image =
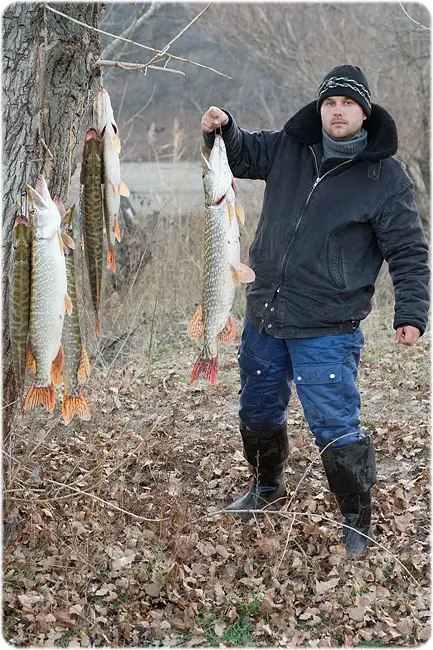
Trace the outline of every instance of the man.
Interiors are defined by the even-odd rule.
[[[356,383],[359,359],[364,340],[359,324],[371,311],[374,285],[384,259],[388,261],[395,294],[395,316],[396,342],[413,346],[426,328],[429,302],[427,248],[413,196],[413,186],[400,163],[392,157],[397,152],[397,131],[393,119],[382,107],[371,103],[368,81],[359,67],[344,64],[328,72],[319,88],[317,100],[300,109],[279,132],[261,131],[252,133],[239,129],[230,113],[212,106],[201,119],[205,143],[211,148],[215,129],[221,128],[234,177],[266,180],[261,216],[250,252],[250,264],[257,278],[247,289],[247,308],[239,356],[241,384],[240,401],[240,428],[246,458],[253,467],[255,480],[250,491],[227,508],[231,510],[261,509],[285,496],[283,471],[288,452],[286,413],[293,381],[321,456],[331,491],[335,494],[345,525],[343,536],[349,558],[365,552],[371,532],[371,490],[376,478],[372,437],[360,426],[360,398]]]

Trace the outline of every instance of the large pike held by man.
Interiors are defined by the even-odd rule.
[[[60,227],[61,217],[58,208],[51,198],[45,179],[39,174],[35,189],[26,184],[27,195],[30,205],[29,214],[31,226],[32,248],[32,263],[29,334],[30,349],[35,361],[35,377],[25,397],[24,408],[32,409],[41,404],[51,413],[54,409],[55,401],[54,384],[58,384],[61,380],[63,364],[63,352],[61,346],[61,336],[66,311],[71,312],[72,305],[67,292],[66,266]]]
[[[230,313],[233,303],[236,286],[254,281],[255,275],[253,270],[240,262],[240,244],[238,224],[238,218],[243,222],[244,217],[243,210],[236,203],[235,183],[228,162],[224,140],[220,135],[216,135],[212,151],[203,145],[201,149],[203,165],[203,181],[205,200],[204,258],[202,304],[198,306],[188,326],[188,334],[190,338],[197,339],[204,335],[203,348],[194,366],[190,382],[195,381],[202,372],[210,385],[216,385],[218,376],[218,350],[217,341],[234,342],[236,331],[234,320]]]
[[[118,133],[118,128],[114,118],[109,95],[105,89],[100,89],[94,101],[94,121],[97,126],[98,134],[102,142],[102,158],[103,198],[105,226],[108,250],[107,255],[107,268],[116,271],[116,265],[114,245],[116,239],[119,243],[121,238],[119,223],[120,196],[129,196],[129,190],[126,185],[121,179],[119,154],[120,150],[120,139]]]
[[[81,419],[87,421],[91,419],[90,409],[80,387],[86,381],[90,374],[90,365],[87,353],[82,342],[80,328],[77,299],[74,257],[74,251],[65,245],[65,256],[67,276],[68,293],[72,304],[72,311],[70,315],[66,314],[62,334],[62,345],[64,353],[63,379],[64,387],[62,398],[62,414],[65,424],[69,424],[75,414]],[[65,210],[60,210],[62,217],[62,229],[74,240],[74,205],[66,213],[62,214]]]
[[[92,303],[95,311],[95,335],[99,337],[99,310],[101,295],[101,291],[103,256],[103,232],[104,222],[103,211],[101,143],[96,130],[92,128],[86,132],[80,181],[82,186],[81,202],[83,221],[84,248],[90,285]]]
[[[17,214],[12,233],[12,256],[9,276],[10,288],[10,336],[13,368],[16,385],[21,407],[21,413],[23,413],[23,395],[25,379],[26,361],[26,349],[29,329],[30,307],[31,259],[31,238],[30,225],[22,206],[22,201],[18,197],[17,204]]]

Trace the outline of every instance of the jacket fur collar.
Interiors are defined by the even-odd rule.
[[[396,124],[390,114],[383,108],[376,104],[372,104],[371,116],[364,121],[363,126],[368,135],[366,147],[357,159],[378,160],[392,156],[398,151],[398,140]],[[322,123],[316,108],[316,101],[313,101],[302,108],[285,123],[284,130],[287,134],[296,138],[309,146],[322,141]]]

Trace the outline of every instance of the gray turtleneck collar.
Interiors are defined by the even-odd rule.
[[[323,155],[322,162],[327,159],[332,158],[349,159],[353,158],[364,150],[367,144],[367,131],[363,129],[355,136],[349,140],[345,141],[337,141],[332,139],[322,127],[322,133]]]

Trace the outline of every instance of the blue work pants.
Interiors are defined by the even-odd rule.
[[[242,422],[252,430],[269,432],[281,428],[287,420],[286,412],[294,382],[306,419],[320,450],[335,440],[333,448],[345,446],[363,437],[360,425],[360,396],[356,384],[360,353],[365,339],[360,328],[352,332],[320,337],[280,339],[259,331],[245,318],[242,340],[238,355],[241,383],[239,416]]]

